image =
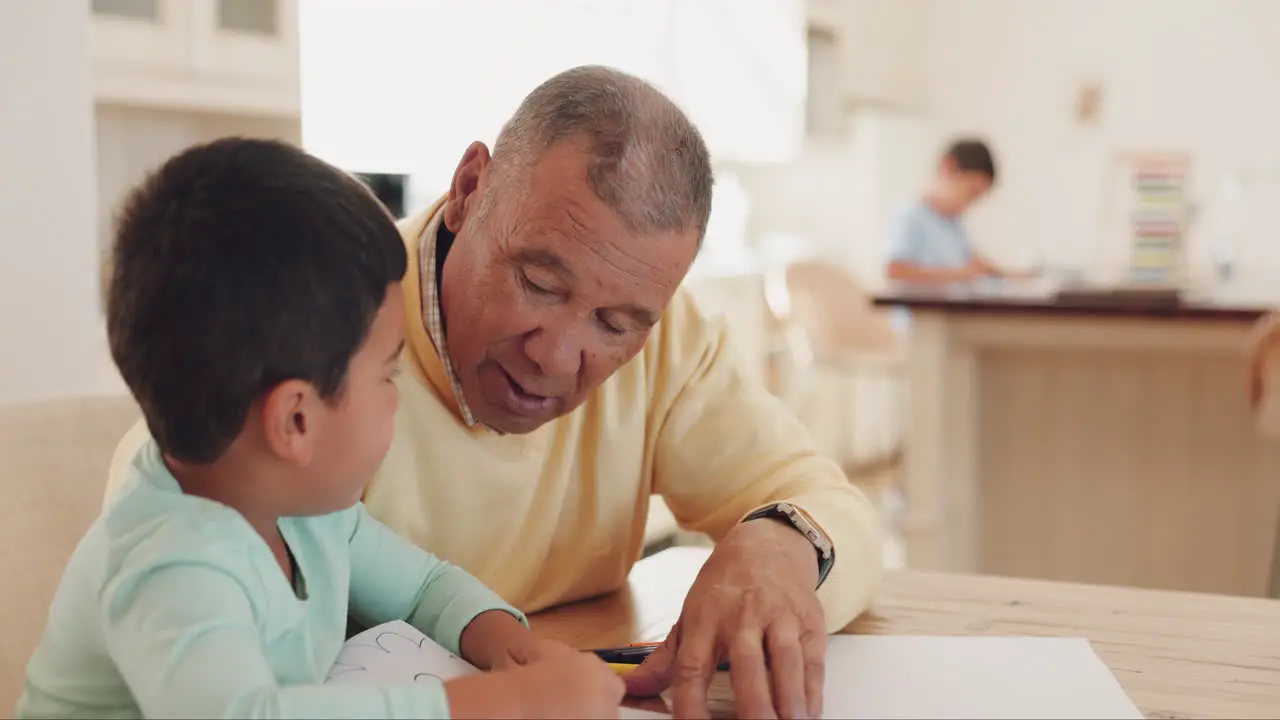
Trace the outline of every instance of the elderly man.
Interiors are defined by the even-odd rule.
[[[465,149],[445,196],[402,228],[411,263],[405,281],[408,317],[406,361],[395,442],[364,500],[372,513],[404,536],[473,573],[527,612],[620,589],[640,554],[649,496],[660,494],[684,528],[710,534],[718,543],[686,599],[680,620],[665,643],[627,682],[635,694],[653,694],[670,686],[677,715],[706,714],[706,690],[718,661],[729,660],[739,711],[745,716],[817,717],[821,709],[825,634],[845,625],[867,607],[881,571],[875,510],[831,461],[818,455],[796,419],[743,371],[721,327],[705,319],[679,287],[697,253],[710,214],[712,175],[707,149],[697,130],[670,100],[638,78],[601,67],[580,67],[557,75],[531,92],[502,130],[492,152],[479,141]],[[116,464],[122,464],[145,431],[139,427],[121,444]]]

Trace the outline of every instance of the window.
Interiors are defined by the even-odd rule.
[[[657,0],[542,0],[516,3],[509,0],[442,0],[410,2],[391,0],[307,0],[299,4],[300,22],[303,146],[336,165],[368,172],[410,173],[414,196],[424,192],[433,197],[443,190],[466,147],[476,139],[491,144],[506,119],[530,90],[560,70],[586,63],[610,65],[637,74],[668,90],[662,35],[668,26],[667,5]]]
[[[560,70],[586,63],[609,65],[643,77],[670,95],[701,129],[716,162],[785,162],[797,154],[805,132],[805,8],[802,0],[415,0],[307,0],[299,3],[304,147],[340,167],[365,172],[409,175],[410,212],[442,193],[466,147],[476,139],[491,145],[503,123],[532,88]]]
[[[217,19],[219,29],[271,36],[279,34],[279,7],[276,0],[217,0]]]
[[[131,20],[142,20],[155,22],[161,19],[157,0],[91,0],[91,10],[94,15],[113,17]]]

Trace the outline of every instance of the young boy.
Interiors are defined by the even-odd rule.
[[[190,149],[169,160],[133,193],[122,212],[115,243],[107,313],[111,352],[155,439],[134,457],[129,483],[84,537],[65,570],[42,641],[30,661],[19,717],[459,717],[616,716],[624,685],[602,661],[559,644],[533,639],[522,615],[469,575],[423,552],[373,520],[358,501],[363,488],[389,448],[399,393],[393,381],[403,344],[405,248],[388,214],[358,181],[293,147],[269,141],[226,139]],[[388,686],[322,685],[343,641],[348,613],[368,624],[403,619],[482,669],[511,668],[446,682]]]
[[[986,276],[1000,276],[1006,274],[975,253],[968,235],[960,222],[960,215],[991,189],[996,179],[996,167],[990,148],[980,140],[963,139],[951,144],[942,156],[934,179],[921,198],[905,207],[892,222],[889,233],[890,248],[887,274],[890,280],[921,282],[962,282]]]

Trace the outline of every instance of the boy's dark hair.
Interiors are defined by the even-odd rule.
[[[107,299],[107,324],[112,357],[141,408],[153,438],[164,453],[186,463],[207,464],[219,458],[242,429],[251,404],[280,382],[297,378],[312,383],[323,398],[335,398],[342,390],[351,357],[360,349],[391,284],[401,280],[406,270],[406,251],[395,225],[380,202],[356,179],[289,144],[267,140],[227,138],[187,149],[165,162],[127,197],[118,220]]]
[[[977,172],[987,175],[994,183],[997,175],[995,162],[992,152],[986,143],[980,140],[971,138],[963,138],[952,142],[942,157],[952,159],[957,169],[962,171]]]

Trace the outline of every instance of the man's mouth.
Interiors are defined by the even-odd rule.
[[[510,392],[510,398],[514,409],[523,412],[541,412],[551,407],[556,402],[556,397],[544,395],[529,391],[509,373],[505,369],[499,368],[507,382]]]

